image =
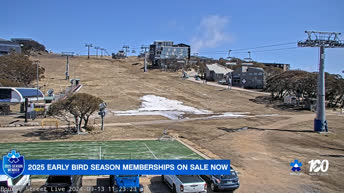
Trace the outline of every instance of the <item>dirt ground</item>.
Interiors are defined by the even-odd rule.
[[[122,111],[136,109],[141,105],[140,97],[148,94],[152,94],[181,101],[186,105],[219,113],[228,112],[249,112],[252,117],[237,118],[199,119],[184,121],[171,121],[164,117],[158,116],[123,116],[119,117],[112,114],[108,114],[105,121],[106,125],[104,133],[97,130],[88,135],[76,135],[64,134],[53,129],[44,129],[0,130],[0,142],[21,141],[66,140],[106,140],[148,138],[156,138],[160,137],[164,129],[168,129],[169,134],[192,142],[196,149],[215,158],[230,159],[234,168],[240,172],[240,187],[236,192],[242,193],[263,192],[274,192],[278,193],[293,192],[342,192],[344,188],[344,176],[343,172],[344,164],[344,115],[328,110],[327,115],[329,133],[324,134],[313,133],[313,121],[315,114],[308,111],[294,111],[282,110],[254,102],[255,98],[262,94],[232,90],[196,83],[182,79],[180,73],[165,72],[158,70],[153,70],[143,73],[143,62],[133,57],[121,60],[113,60],[109,58],[92,58],[88,60],[83,56],[77,56],[70,60],[71,78],[80,78],[83,86],[80,91],[98,96],[107,102],[109,111]],[[48,54],[35,57],[46,70],[45,74],[46,78],[40,82],[44,91],[54,88],[56,94],[70,84],[64,78],[66,58],[56,55]],[[329,161],[329,169],[326,175],[316,176],[309,175],[309,168],[308,161],[316,159]],[[299,175],[293,175],[289,163],[297,159],[303,163]],[[0,122],[12,121],[20,118],[0,117]]]

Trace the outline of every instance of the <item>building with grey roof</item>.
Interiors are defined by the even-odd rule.
[[[216,63],[212,64],[207,64],[206,67],[206,71],[205,76],[206,80],[213,81],[217,81],[225,79],[228,75],[230,78],[230,74],[233,70],[230,69],[220,65]]]

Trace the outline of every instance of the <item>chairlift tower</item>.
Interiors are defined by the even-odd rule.
[[[147,72],[147,62],[148,54],[147,50],[149,49],[149,46],[142,45],[141,48],[141,49],[145,51],[143,52],[144,54],[144,72]]]
[[[101,48],[97,46],[93,48],[97,49],[96,50],[96,56],[98,59],[98,49],[99,49]]]
[[[344,48],[344,43],[338,38],[341,33],[335,32],[327,32],[309,31],[305,31],[309,37],[304,41],[299,41],[298,44],[299,47],[319,47],[320,53],[320,58],[318,78],[317,89],[317,98],[316,117],[314,121],[314,131],[319,132],[328,132],[326,116],[325,107],[325,73],[324,69],[325,53],[325,48]]]
[[[147,51],[148,48],[149,50],[149,46],[142,45],[141,47],[141,51],[142,49],[143,53],[146,53]],[[143,50],[144,50],[144,51],[143,52]]]
[[[127,58],[127,55],[129,47],[128,45],[124,45],[123,48],[124,50],[125,48],[125,55]]]
[[[103,57],[103,51],[106,49],[102,48],[98,48],[101,50],[101,57]]]
[[[90,47],[92,47],[92,44],[85,44],[85,47],[88,47],[88,60],[90,57]]]
[[[75,52],[62,52],[62,56],[65,56],[67,59],[66,66],[66,70],[65,74],[66,76],[66,80],[69,80],[69,57],[73,57],[74,53]]]

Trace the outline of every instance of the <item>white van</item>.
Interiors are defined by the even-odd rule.
[[[31,180],[29,175],[22,175],[14,179],[11,178],[5,175],[0,175],[0,193],[6,192],[17,193],[21,193],[25,191],[26,187],[29,187],[31,184]]]

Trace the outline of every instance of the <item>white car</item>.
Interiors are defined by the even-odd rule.
[[[31,180],[29,175],[22,175],[14,179],[11,178],[5,175],[0,175],[0,193],[6,192],[17,193],[21,193],[25,191],[25,189],[31,185]]]
[[[162,177],[162,181],[166,183],[172,190],[173,193],[206,193],[207,191],[207,184],[200,176],[196,175],[163,175]]]

